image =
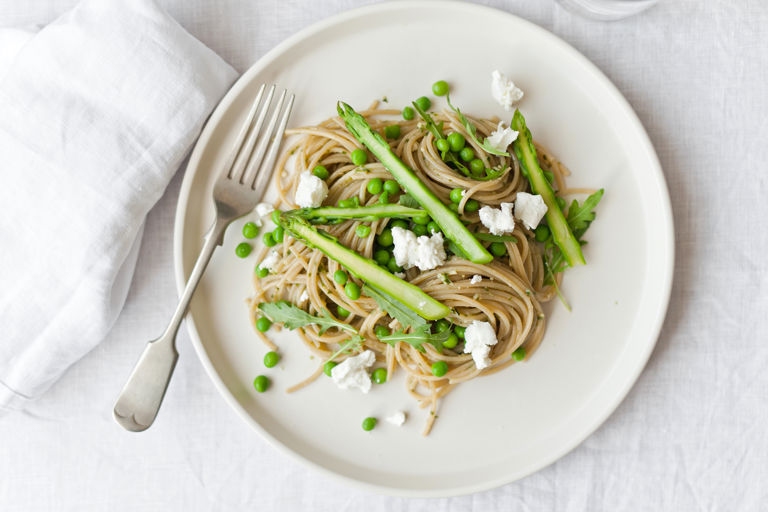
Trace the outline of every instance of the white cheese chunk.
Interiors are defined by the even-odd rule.
[[[516,198],[514,212],[515,218],[521,221],[524,225],[530,229],[535,229],[546,213],[548,209],[541,195],[534,195],[523,192],[518,192]]]
[[[489,366],[491,362],[489,355],[492,346],[496,344],[497,340],[495,332],[492,326],[487,322],[473,321],[471,325],[466,328],[465,333],[465,342],[464,353],[471,353],[477,369],[483,369]]]
[[[502,122],[499,122],[496,130],[491,133],[484,141],[498,151],[506,151],[510,144],[517,139],[519,132],[511,129],[510,127],[505,127]]]
[[[385,421],[399,427],[403,425],[406,419],[406,414],[402,411],[397,411],[392,414],[386,417],[385,416]]]
[[[257,226],[261,227],[263,225],[262,220],[270,214],[274,209],[272,205],[268,203],[262,202],[257,205],[254,210],[256,215],[256,218],[254,222]]]
[[[412,231],[398,227],[393,227],[392,232],[394,246],[393,253],[397,265],[402,266],[407,269],[415,266],[424,271],[433,269],[443,264],[446,258],[446,254],[443,245],[444,241],[441,233],[435,233],[431,237],[423,236],[417,237]]]
[[[492,71],[491,93],[494,99],[507,111],[511,111],[514,105],[523,98],[523,91],[515,86],[514,82],[507,78],[504,74],[497,70]]]
[[[300,177],[295,194],[295,203],[301,207],[319,207],[328,194],[328,188],[326,183],[309,171],[305,171],[300,174]]]
[[[496,209],[489,206],[485,206],[480,209],[479,214],[481,222],[493,235],[500,235],[513,231],[515,226],[514,217],[512,211],[513,203],[501,203],[500,209]]]
[[[275,265],[279,262],[280,258],[278,251],[273,249],[267,255],[262,261],[259,267],[267,269],[271,271],[275,271],[274,270]]]
[[[371,388],[371,380],[367,369],[373,365],[375,361],[375,354],[370,350],[366,350],[359,355],[348,358],[336,366],[331,371],[331,375],[332,379],[337,386],[342,389],[358,389],[367,394]]]
[[[481,282],[482,280],[482,276],[478,275],[473,275],[473,276],[470,281],[471,284],[476,284]]]
[[[309,298],[307,290],[304,290],[300,296],[298,300],[299,305],[302,304],[308,300]]]

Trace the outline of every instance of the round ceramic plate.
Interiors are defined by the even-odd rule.
[[[571,47],[543,29],[505,12],[463,3],[406,2],[386,3],[341,14],[304,30],[269,52],[241,77],[211,116],[191,157],[182,188],[175,225],[176,276],[180,290],[194,262],[212,218],[211,186],[260,83],[276,83],[297,95],[290,126],[313,124],[333,115],[339,98],[360,109],[383,97],[396,109],[429,92],[431,84],[440,78],[451,82],[453,103],[472,115],[510,117],[490,98],[490,74],[496,68],[508,74],[526,93],[520,106],[537,141],[551,149],[573,172],[568,185],[606,189],[584,251],[589,265],[568,270],[562,289],[573,307],[570,313],[558,302],[549,305],[549,324],[542,346],[529,361],[459,386],[439,404],[439,417],[429,437],[420,436],[427,412],[418,408],[405,391],[401,375],[367,393],[340,390],[325,376],[296,394],[286,394],[284,390],[312,373],[320,363],[291,332],[276,338],[283,356],[278,367],[267,371],[261,362],[266,349],[253,333],[245,301],[251,294],[255,258],[235,258],[234,248],[241,240],[242,219],[230,226],[222,249],[217,250],[192,302],[187,322],[197,353],[220,392],[241,417],[274,444],[326,473],[385,493],[416,496],[446,496],[479,491],[519,479],[557,460],[595,430],[620,403],[642,370],[655,343],[667,307],[673,269],[673,231],[668,194],[658,160],[644,130],[627,102],[599,70]],[[359,425],[366,416],[382,417],[398,409],[408,412],[408,421],[401,429],[383,422],[372,432],[364,432]],[[259,394],[252,387],[254,376],[266,373],[273,379],[271,391]]]

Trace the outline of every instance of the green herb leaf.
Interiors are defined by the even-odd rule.
[[[509,235],[494,235],[489,233],[479,232],[477,233],[473,233],[475,237],[479,240],[493,242],[510,242],[517,243],[516,237]]]
[[[446,99],[449,106],[457,115],[462,125],[473,140],[487,152],[499,156],[509,156],[508,152],[498,150],[489,144],[486,141],[480,142],[476,134],[476,127],[461,113],[459,109],[453,106],[450,100],[450,96],[446,94]]]
[[[404,328],[409,327],[417,328],[428,324],[424,319],[398,300],[387,293],[372,286],[366,284],[362,287],[365,294],[374,299],[378,306],[399,322]]]
[[[448,329],[439,333],[431,334],[429,325],[422,325],[410,333],[406,333],[401,329],[391,335],[380,338],[380,340],[390,345],[394,346],[397,342],[402,341],[410,344],[422,352],[424,352],[423,343],[430,343],[438,352],[442,352],[442,343],[448,339],[451,333]]]
[[[277,302],[268,302],[260,303],[258,307],[271,321],[282,323],[291,330],[313,324],[320,327],[319,333],[321,334],[331,327],[335,327],[356,334],[359,332],[349,324],[333,319],[326,310],[322,310],[322,316],[314,316],[295,306],[284,301]]]
[[[574,236],[578,239],[585,233],[589,226],[596,216],[595,212],[593,211],[600,201],[604,193],[604,189],[600,189],[591,195],[580,205],[577,200],[573,200],[568,210],[567,221],[571,229]]]
[[[326,362],[334,360],[337,356],[343,353],[349,353],[353,351],[360,351],[362,347],[362,342],[365,340],[360,335],[355,335],[341,345],[339,349],[326,359]]]
[[[402,206],[410,208],[421,208],[421,205],[413,197],[406,193],[400,195],[398,202]]]

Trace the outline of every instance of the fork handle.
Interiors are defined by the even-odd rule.
[[[152,425],[163,399],[178,358],[175,340],[179,327],[185,315],[192,296],[209,262],[216,247],[222,243],[224,232],[231,219],[223,218],[217,211],[216,220],[206,235],[201,251],[189,277],[172,319],[162,336],[148,343],[130,375],[115,404],[113,412],[115,420],[127,430],[137,432],[145,430]]]

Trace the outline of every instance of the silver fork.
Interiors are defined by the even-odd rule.
[[[178,358],[175,338],[192,296],[216,247],[222,244],[224,232],[231,222],[251,211],[261,199],[271,176],[277,154],[291,111],[294,99],[292,94],[286,103],[285,89],[272,108],[272,115],[266,128],[262,131],[263,125],[271,106],[276,86],[271,86],[262,102],[266,87],[262,85],[242,127],[232,151],[213,188],[213,198],[215,210],[215,221],[205,237],[204,243],[170,323],[163,334],[159,338],[148,343],[128,379],[118,398],[113,411],[115,420],[128,431],[142,432],[152,425],[163,399]]]

